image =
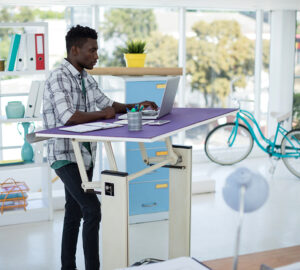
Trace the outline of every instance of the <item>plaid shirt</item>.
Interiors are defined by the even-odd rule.
[[[98,87],[98,85],[94,78],[90,76],[84,69],[81,74],[73,65],[66,60],[65,59],[58,68],[51,72],[49,77],[46,81],[43,98],[43,114],[44,128],[47,129],[53,128],[65,125],[66,123],[77,110],[89,112],[100,110],[113,105],[113,100],[109,99]],[[53,138],[48,140],[48,160],[50,164],[58,160],[67,160],[72,162],[76,162],[73,147],[70,139]],[[90,167],[92,160],[95,165],[96,151],[97,143],[91,143],[92,156],[84,146],[80,142],[80,147],[86,169]],[[82,92],[82,79],[83,77],[86,91],[86,99]]]

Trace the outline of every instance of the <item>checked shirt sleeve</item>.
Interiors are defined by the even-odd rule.
[[[71,92],[71,82],[69,78],[65,74],[61,73],[55,73],[49,81],[49,93],[50,101],[52,104],[53,112],[54,112],[57,123],[62,124],[60,125],[65,125],[66,123],[76,111],[74,107]]]

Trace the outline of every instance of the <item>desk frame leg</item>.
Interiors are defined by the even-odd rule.
[[[82,187],[86,192],[86,187],[85,189],[84,184],[88,184],[89,183],[87,173],[85,167],[83,158],[81,152],[79,144],[79,141],[75,140],[77,139],[73,139],[71,140],[74,151],[74,152],[76,159],[80,174],[82,182]]]
[[[169,189],[169,259],[184,256],[190,256],[190,243],[191,201],[191,188],[192,156],[192,147],[182,146],[177,146],[173,145],[173,151],[181,157],[181,162],[174,166],[170,166]]]
[[[101,189],[102,189],[102,241],[103,251],[102,269],[109,270],[128,267],[129,261],[128,234],[128,178],[128,174],[126,173],[114,171],[102,171],[101,175],[102,183]]]

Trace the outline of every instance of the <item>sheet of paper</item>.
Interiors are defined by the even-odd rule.
[[[60,128],[60,130],[68,131],[72,132],[76,132],[80,133],[92,131],[103,129],[113,128],[117,127],[121,127],[121,125],[111,123],[99,122],[93,122],[91,123],[81,124],[73,126]]]
[[[276,270],[300,270],[300,262],[296,263],[284,266],[277,268],[273,269]]]
[[[122,125],[115,123],[99,122],[90,122],[83,125],[91,126],[100,127],[105,129],[108,128],[120,127]]]
[[[210,269],[206,267],[193,259],[189,257],[181,257],[179,258],[173,259],[166,261],[163,262],[150,264],[142,266],[138,266],[127,268],[123,268],[118,270],[130,270],[128,269],[137,270],[206,270]]]
[[[72,132],[77,132],[79,133],[91,131],[102,129],[102,127],[91,126],[82,124],[83,125],[78,125],[67,127],[60,128],[60,130],[62,130]]]

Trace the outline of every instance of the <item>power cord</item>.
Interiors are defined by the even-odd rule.
[[[152,258],[147,258],[145,259],[144,259],[140,261],[136,262],[130,266],[138,266],[150,264],[164,261],[164,260]]]

